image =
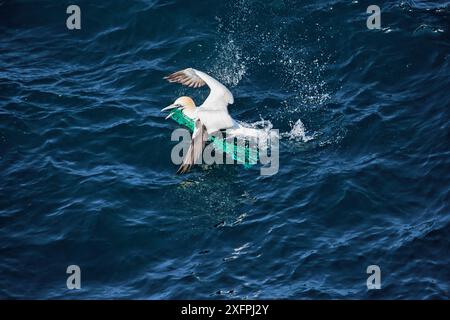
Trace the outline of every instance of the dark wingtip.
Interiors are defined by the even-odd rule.
[[[192,167],[189,165],[181,165],[178,170],[177,173],[179,175],[187,173],[190,169]]]

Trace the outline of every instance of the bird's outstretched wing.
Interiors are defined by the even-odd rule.
[[[198,117],[206,128],[210,134],[219,130],[230,128],[235,124],[228,112],[228,105],[234,103],[234,99],[232,94],[225,86],[215,79],[205,73],[192,68],[188,68],[174,73],[164,78],[171,82],[175,82],[194,88],[203,87],[206,83],[210,89],[210,93],[206,100],[198,109]]]
[[[189,68],[171,74],[168,76],[163,79],[165,79],[172,83],[179,83],[186,86],[193,88],[203,87],[206,83],[203,79],[196,74],[196,70],[191,68]]]
[[[200,164],[204,147],[206,142],[208,138],[208,134],[206,129],[198,118],[195,123],[195,127],[193,133],[191,143],[181,165],[178,170],[176,174],[183,174],[189,171],[193,164]]]

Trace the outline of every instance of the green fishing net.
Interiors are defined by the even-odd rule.
[[[210,142],[214,144],[215,152],[222,152],[227,154],[235,161],[240,164],[243,164],[247,169],[258,162],[258,151],[256,146],[251,146],[250,142],[247,140],[244,145],[238,144],[233,140],[233,142],[229,141],[225,138],[219,138],[212,135],[209,139]],[[191,132],[194,130],[195,125],[193,120],[183,114],[181,110],[177,109],[172,112],[171,118],[179,124],[184,126],[188,128]]]

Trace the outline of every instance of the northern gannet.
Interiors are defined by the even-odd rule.
[[[182,110],[183,114],[194,120],[195,125],[190,146],[177,173],[181,174],[188,172],[194,163],[202,156],[202,152],[209,135],[213,135],[222,129],[227,129],[227,137],[243,136],[247,137],[256,138],[260,130],[246,127],[234,120],[230,115],[228,111],[228,105],[234,103],[234,98],[231,92],[221,83],[204,72],[192,68],[189,68],[173,73],[164,78],[172,83],[178,83],[193,88],[198,88],[207,85],[210,89],[210,93],[202,105],[197,108],[192,98],[185,96],[179,98],[173,103],[160,111],[165,111],[177,108]],[[166,119],[170,118],[173,114],[169,114]]]

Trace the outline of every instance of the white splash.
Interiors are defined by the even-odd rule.
[[[234,130],[234,133],[230,136],[244,136],[250,138],[257,138],[263,140],[268,140],[271,135],[271,130],[273,129],[273,125],[270,120],[260,119],[262,120],[252,123],[248,123],[241,121],[237,121],[241,128],[238,130]]]
[[[237,86],[244,76],[246,74],[247,68],[246,62],[243,56],[241,48],[236,43],[230,36],[228,38],[216,46],[217,57],[213,67],[213,72],[221,82],[229,86],[233,87]]]
[[[310,141],[314,139],[314,134],[312,135],[307,135],[306,130],[304,125],[300,119],[298,119],[293,126],[291,122],[292,127],[291,131],[286,133],[283,133],[282,136],[291,140],[306,142]]]

